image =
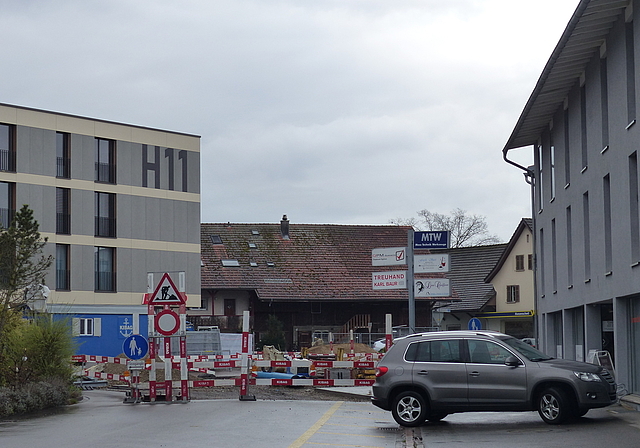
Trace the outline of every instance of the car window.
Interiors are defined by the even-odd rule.
[[[470,363],[495,364],[504,364],[507,357],[514,355],[498,344],[489,341],[479,340],[468,340],[468,344],[470,359]]]
[[[553,358],[548,356],[536,349],[518,339],[514,338],[510,336],[500,338],[502,341],[510,346],[522,355],[531,361],[537,362],[542,361],[553,359]]]
[[[405,357],[406,361],[419,362],[462,362],[459,340],[437,340],[435,341],[424,341],[411,344],[407,350]]]

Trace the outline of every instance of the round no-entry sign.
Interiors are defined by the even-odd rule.
[[[180,326],[180,320],[178,314],[171,310],[163,310],[154,317],[155,327],[156,331],[163,335],[168,336],[175,334],[178,330]]]

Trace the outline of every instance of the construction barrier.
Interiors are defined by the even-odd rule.
[[[331,337],[331,352],[327,354],[309,354],[308,359],[299,353],[277,354],[290,359],[281,360],[265,359],[264,353],[248,354],[249,312],[243,312],[243,322],[242,353],[227,356],[216,355],[186,356],[186,339],[180,335],[180,357],[172,356],[170,348],[170,337],[158,337],[150,338],[148,358],[131,369],[149,370],[149,400],[154,403],[158,391],[163,392],[168,402],[174,400],[173,389],[181,392],[175,398],[185,401],[189,401],[189,388],[194,387],[240,386],[240,400],[252,402],[256,398],[248,393],[248,385],[329,387],[340,386],[370,386],[374,384],[375,363],[384,355],[376,353],[354,353],[353,334],[350,353],[334,353]],[[131,385],[133,402],[141,402],[139,371],[132,371],[133,375],[98,372],[84,370],[84,375],[88,377],[125,382]],[[213,369],[240,368],[240,378],[187,380],[187,371],[193,371],[209,373]],[[71,361],[84,364],[88,362],[120,364],[128,366],[130,360],[126,358],[89,355],[74,355]],[[178,381],[167,378],[166,370],[179,370],[182,378]],[[156,380],[156,369],[165,369],[165,382],[160,382]],[[180,304],[180,327],[184,328],[184,304]],[[154,320],[150,317],[149,334],[155,334]],[[166,305],[163,311],[156,315],[173,313]],[[150,303],[148,312],[151,317],[156,312]],[[386,345],[390,345],[391,340],[390,333]],[[280,373],[284,369],[286,374]]]

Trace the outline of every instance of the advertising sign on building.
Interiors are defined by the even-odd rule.
[[[450,269],[449,264],[449,254],[430,254],[426,255],[414,255],[414,273],[430,273],[449,272]]]
[[[393,247],[389,248],[376,248],[372,250],[372,266],[406,265],[407,264],[406,257],[406,247]]]
[[[423,297],[448,297],[451,295],[450,290],[450,283],[448,278],[422,278],[414,280],[414,294],[416,298]]]
[[[418,231],[414,233],[414,249],[449,249],[449,231]]]
[[[387,271],[385,272],[376,272],[372,273],[372,284],[373,290],[400,289],[407,289],[407,271]]]

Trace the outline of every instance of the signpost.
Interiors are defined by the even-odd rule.
[[[137,403],[141,401],[141,394],[139,389],[140,379],[140,373],[145,367],[145,362],[142,358],[146,356],[149,346],[147,340],[143,335],[134,334],[129,336],[124,340],[122,350],[125,355],[129,358],[127,361],[127,367],[131,373],[131,397],[130,401]],[[126,403],[128,400],[124,399]]]
[[[406,247],[393,247],[389,248],[377,248],[372,250],[372,266],[380,266],[403,265],[407,264]]]
[[[414,256],[414,249],[449,249],[449,231],[420,231],[416,232],[410,227],[407,236],[407,247],[376,248],[372,250],[372,266],[382,266],[407,265],[407,271],[388,271],[372,273],[372,290],[401,289],[408,288],[408,313],[409,329],[412,334],[415,330],[415,297],[447,297],[451,295],[449,280],[445,278],[430,278],[414,280],[414,272],[421,273],[440,273],[449,272],[449,254],[434,254]]]
[[[478,318],[474,317],[475,318],[471,318],[468,323],[468,329],[472,331],[482,330],[482,325],[480,320]]]
[[[450,290],[450,283],[448,278],[422,278],[414,280],[415,297],[448,297],[451,295]]]
[[[130,359],[134,360],[138,360],[143,359],[146,355],[148,351],[148,341],[144,336],[135,334],[128,337],[124,340],[122,348],[122,352]]]
[[[407,278],[406,271],[385,271],[383,272],[376,272],[372,273],[372,282],[373,290],[402,289],[407,289]]]
[[[155,288],[153,293],[145,295],[145,302],[148,306],[148,314],[149,336],[151,340],[149,346],[149,353],[151,360],[151,368],[149,376],[149,393],[151,402],[155,402],[157,395],[156,356],[161,353],[164,357],[164,390],[166,403],[173,401],[172,366],[171,339],[179,336],[181,389],[180,396],[183,401],[189,401],[189,396],[186,339],[186,295],[177,289],[169,273],[164,273],[160,281]],[[171,308],[177,306],[178,314]],[[183,286],[184,280],[179,283]],[[161,308],[158,312],[155,308]],[[152,276],[148,276],[149,281]]]
[[[429,254],[425,255],[414,255],[414,273],[441,273],[450,271],[449,258],[449,254]]]
[[[449,249],[449,231],[419,231],[414,233],[413,244],[414,249]]]

